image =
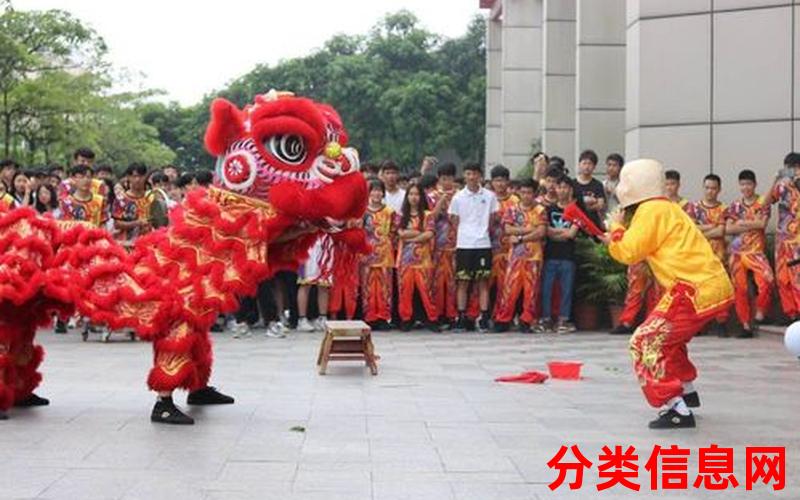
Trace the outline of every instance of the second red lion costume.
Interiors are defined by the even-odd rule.
[[[677,205],[664,198],[664,167],[656,160],[638,160],[625,165],[616,192],[623,210],[611,225],[609,234],[604,237],[612,257],[624,264],[631,265],[646,261],[664,294],[654,309],[636,330],[629,343],[635,371],[647,400],[654,407],[666,405],[668,409],[660,413],[659,418],[649,423],[651,428],[695,427],[694,417],[688,407],[699,407],[699,398],[691,383],[698,374],[688,357],[687,344],[706,324],[731,305],[733,298],[733,287],[722,264],[706,239],[686,213]]]

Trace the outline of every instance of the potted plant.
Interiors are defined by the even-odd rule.
[[[614,260],[610,255],[608,249],[605,245],[595,243],[587,238],[581,238],[578,242],[577,251],[578,263],[578,277],[576,291],[575,321],[580,329],[592,330],[597,329],[600,323],[600,311],[605,307],[611,320],[612,328],[618,325],[627,288],[627,267]]]

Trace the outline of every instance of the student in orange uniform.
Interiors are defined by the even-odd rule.
[[[506,290],[504,286],[506,282],[505,277],[508,265],[508,257],[511,247],[511,243],[504,230],[504,225],[500,219],[508,210],[516,206],[520,199],[509,191],[509,181],[510,173],[508,169],[500,164],[491,169],[490,174],[492,189],[497,199],[499,209],[495,220],[491,223],[492,233],[492,273],[489,287],[494,287],[495,292],[494,299],[494,320],[498,322],[498,305],[504,302],[504,297]]]
[[[619,320],[619,325],[608,333],[613,334],[630,334],[634,332],[637,318],[644,306],[647,315],[654,308],[660,298],[660,290],[646,262],[640,262],[629,266],[626,272],[627,288],[622,311]]]
[[[788,265],[791,261],[800,258],[800,153],[793,152],[786,155],[784,159],[784,171],[774,185],[770,193],[769,202],[778,204],[778,219],[775,243],[775,271],[777,288],[784,315],[792,322],[800,320],[800,267]]]
[[[519,192],[520,200],[518,204],[507,209],[501,216],[505,234],[509,241],[510,245],[504,282],[497,287],[503,288],[502,301],[497,303],[495,332],[506,332],[515,314],[518,299],[522,299],[522,311],[520,315],[520,332],[531,333],[531,327],[537,319],[541,275],[543,256],[543,241],[546,236],[546,229],[548,224],[546,208],[534,202],[538,191],[538,183],[532,179],[525,179],[520,182]]]
[[[92,171],[87,165],[76,165],[70,169],[69,176],[70,183],[74,186],[74,191],[60,201],[60,219],[67,221],[77,221],[84,222],[98,228],[104,226],[108,220],[108,212],[104,196],[92,193]]]
[[[715,174],[707,174],[703,181],[703,199],[693,203],[689,203],[685,206],[685,210],[698,226],[698,227],[709,242],[715,255],[727,266],[725,231],[725,215],[728,207],[718,199],[721,188],[721,178]],[[728,319],[728,311],[724,311],[717,319],[715,324],[718,336],[727,336],[725,325]]]
[[[369,197],[368,206],[363,218],[363,226],[373,251],[363,257],[361,272],[361,285],[362,311],[364,319],[374,330],[389,330],[392,316],[392,279],[395,262],[395,247],[397,226],[399,218],[392,208],[384,203],[385,189],[382,181],[375,179],[369,182]]]
[[[336,319],[342,311],[346,320],[350,320],[354,318],[357,306],[359,282],[359,257],[348,250],[343,242],[335,242],[333,250],[334,268],[328,308],[329,318]],[[348,220],[345,226],[349,228],[361,227],[364,222],[360,219],[355,220]]]
[[[457,316],[456,296],[455,261],[456,240],[457,236],[456,227],[448,214],[449,204],[455,192],[455,182],[456,167],[452,162],[437,166],[437,188],[431,192],[429,198],[429,205],[435,217],[434,270],[433,301],[439,312],[440,325],[449,328],[453,326]]]
[[[743,197],[732,203],[727,211],[725,233],[733,236],[730,246],[729,268],[736,292],[735,309],[743,329],[738,338],[750,338],[754,336],[755,323],[761,323],[770,304],[771,290],[774,280],[772,269],[765,254],[766,244],[765,230],[770,214],[770,205],[764,198],[756,194],[756,176],[752,170],[742,170],[739,174],[739,186]],[[748,273],[752,273],[757,288],[756,311],[752,314],[749,301]]]
[[[681,178],[680,173],[676,170],[665,170],[665,189],[667,198],[671,201],[678,204],[681,209],[685,209],[688,202],[688,200],[682,197],[679,192],[680,188]]]
[[[150,224],[150,208],[154,198],[148,196],[146,187],[147,175],[147,167],[140,163],[133,163],[126,169],[125,174],[129,187],[123,194],[114,201],[112,208],[112,217],[114,221],[115,238],[128,247],[132,246],[136,238],[149,232],[152,228]]]
[[[665,198],[665,177],[663,167],[658,161],[642,159],[628,163],[622,170],[616,191],[622,210],[613,214],[610,231],[600,239],[606,243],[613,258],[626,265],[646,261],[656,280],[666,290],[656,307],[630,338],[630,349],[636,374],[648,402],[655,407],[666,405],[667,409],[659,413],[659,417],[648,424],[651,429],[695,428],[695,420],[690,408],[700,407],[700,399],[692,383],[698,373],[689,359],[687,345],[694,335],[730,305],[733,299],[733,289],[723,265],[713,252],[708,242],[696,225],[680,207]]]
[[[413,325],[414,314],[414,297],[417,292],[427,319],[428,328],[432,331],[439,332],[438,313],[432,300],[431,287],[433,272],[433,239],[435,231],[434,217],[427,209],[427,201],[420,187],[416,185],[410,185],[404,199],[398,228],[399,244],[397,261],[398,279],[398,313],[402,322],[401,329],[408,332]]]
[[[8,188],[4,180],[0,180],[0,206],[6,209],[10,209],[14,207],[14,199],[8,192]]]
[[[59,219],[65,221],[79,222],[99,228],[105,227],[109,219],[109,215],[105,197],[103,195],[92,192],[92,185],[93,175],[89,166],[80,164],[70,168],[68,181],[73,188],[72,192],[67,194],[59,200]],[[56,324],[55,333],[67,333],[67,326],[59,318]],[[108,337],[109,332],[104,328],[100,331],[105,341]],[[86,329],[93,329],[92,325],[87,325]]]

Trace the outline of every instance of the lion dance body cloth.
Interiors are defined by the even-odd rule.
[[[346,251],[363,254],[369,250],[362,228],[345,228],[344,220],[361,217],[366,207],[367,192],[355,149],[347,148],[347,135],[337,113],[329,106],[285,93],[270,92],[242,110],[224,99],[214,100],[205,140],[208,151],[218,158],[213,187],[191,191],[182,205],[171,212],[169,226],[138,239],[132,251],[126,251],[108,232],[79,223],[65,223],[42,217],[29,208],[0,212],[0,412],[31,393],[41,378],[36,370],[43,357],[42,347],[32,345],[35,329],[49,324],[54,313],[65,316],[77,311],[92,321],[106,323],[112,328],[133,328],[141,338],[153,342],[154,360],[147,382],[154,391],[171,391],[179,387],[194,390],[207,387],[213,359],[209,330],[218,314],[237,310],[239,296],[254,294],[259,283],[279,271],[297,269],[320,233],[327,233]]]

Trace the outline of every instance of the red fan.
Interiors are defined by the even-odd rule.
[[[575,201],[565,207],[563,214],[564,219],[576,225],[580,229],[591,236],[598,237],[604,234],[604,231],[600,229],[578,205]]]

